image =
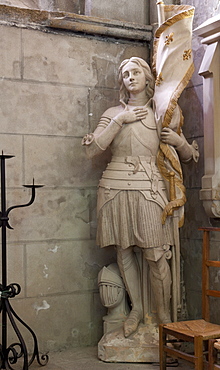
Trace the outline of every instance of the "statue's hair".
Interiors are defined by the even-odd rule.
[[[132,57],[129,59],[125,59],[121,64],[119,67],[119,78],[118,78],[120,86],[120,101],[127,104],[129,99],[129,93],[125,87],[123,81],[122,70],[125,65],[129,62],[131,62],[136,63],[139,67],[143,69],[146,79],[146,95],[149,99],[153,96],[154,92],[154,88],[155,82],[153,75],[149,66],[146,61],[141,58],[137,57]]]

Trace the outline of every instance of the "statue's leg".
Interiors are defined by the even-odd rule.
[[[169,265],[164,253],[159,259],[155,261],[147,259],[150,269],[150,276],[151,286],[153,291],[159,323],[166,323],[171,322],[170,310],[171,288],[171,274]]]
[[[127,291],[131,301],[132,307],[129,315],[124,324],[124,333],[125,337],[127,337],[137,330],[139,322],[143,317],[142,297],[141,294],[140,270],[138,264],[135,253],[133,252],[133,248],[131,247],[124,249],[117,247],[117,260],[120,271]]]

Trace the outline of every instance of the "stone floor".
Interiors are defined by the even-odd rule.
[[[159,364],[148,364],[144,363],[140,364],[128,363],[107,363],[100,361],[97,357],[97,347],[88,347],[84,348],[74,348],[70,350],[59,352],[50,353],[49,356],[50,358],[48,363],[45,368],[41,369],[50,370],[155,370],[159,369]],[[189,370],[194,368],[191,364],[181,362],[178,367],[169,367],[169,369]],[[30,370],[38,370],[41,368],[37,363],[33,363],[30,367]]]

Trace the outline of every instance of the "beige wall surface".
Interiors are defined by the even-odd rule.
[[[85,1],[87,0],[0,0],[0,4],[3,4],[17,7],[21,8],[34,9],[46,10],[49,11],[58,10],[75,13],[82,14],[84,14],[85,6]]]
[[[95,238],[96,216],[96,187],[107,160],[107,156],[101,159],[87,160],[81,141],[83,136],[94,129],[100,116],[106,108],[118,103],[117,67],[123,59],[136,55],[148,59],[148,45],[142,43],[95,37],[49,30],[45,32],[27,27],[12,27],[8,25],[0,25],[1,39],[0,68],[0,150],[7,154],[12,154],[16,157],[6,161],[7,187],[7,206],[25,203],[29,200],[30,190],[22,188],[22,184],[31,184],[34,176],[35,184],[44,184],[43,188],[37,189],[36,200],[31,207],[13,210],[10,214],[10,223],[14,230],[7,231],[8,241],[8,282],[18,282],[22,288],[21,293],[11,302],[15,310],[35,331],[40,343],[40,350],[56,350],[72,346],[84,346],[96,344],[102,335],[102,317],[105,313],[99,298],[97,282],[98,272],[103,266],[116,260],[114,249],[108,248],[103,251],[96,247]],[[9,328],[10,339],[16,338]]]

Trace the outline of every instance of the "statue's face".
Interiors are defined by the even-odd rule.
[[[122,72],[123,82],[125,86],[129,93],[136,94],[142,92],[146,87],[146,78],[143,69],[133,62],[129,62],[122,68]]]

